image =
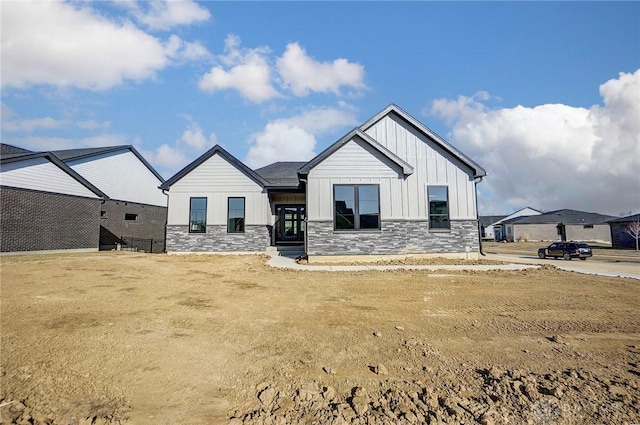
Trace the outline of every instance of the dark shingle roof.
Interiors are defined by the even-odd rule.
[[[306,162],[278,162],[253,170],[264,179],[269,182],[269,186],[280,187],[284,187],[297,188],[299,185],[298,170],[306,164]]]
[[[5,144],[0,144],[0,155],[3,159],[6,158],[15,157],[29,154],[33,153],[32,151],[11,145]]]
[[[506,215],[492,215],[488,216],[479,216],[480,224],[485,227],[486,227],[503,219],[507,217]]]
[[[508,220],[502,223],[529,224],[557,224],[561,222],[564,224],[603,224],[615,217],[595,213],[566,209],[558,210],[552,211],[538,215],[518,217]]]
[[[607,221],[610,223],[614,223],[618,222],[619,223],[632,222],[640,220],[640,214],[634,214],[636,215],[632,215],[624,217],[617,218]]]

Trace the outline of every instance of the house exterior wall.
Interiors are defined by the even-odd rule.
[[[339,255],[400,255],[434,253],[454,253],[479,252],[477,220],[457,220],[451,222],[451,230],[447,232],[429,232],[427,220],[382,220],[380,231],[359,231],[349,232],[333,230],[333,220],[307,222],[308,239],[307,252],[308,256]]]
[[[205,251],[218,252],[239,251],[243,252],[264,251],[270,244],[269,234],[267,225],[271,224],[272,219],[267,192],[262,187],[219,155],[215,154],[170,187],[167,225],[166,252],[201,252]],[[229,197],[245,197],[245,233],[227,234],[227,210]],[[207,197],[206,233],[188,233],[190,199],[194,197]]]
[[[1,179],[3,186],[35,190],[44,192],[57,193],[89,198],[100,198],[78,181],[46,158],[41,157],[31,159],[2,164]]]
[[[67,165],[86,179],[112,199],[165,207],[167,206],[167,198],[158,187],[162,183],[129,148],[119,151],[96,155],[83,159],[68,161]]]
[[[557,223],[535,224],[521,224],[515,223],[511,226],[514,228],[512,241],[518,242],[521,241],[557,241],[561,239],[557,232]],[[594,225],[594,229],[585,229],[583,225],[565,225],[566,236],[567,240],[591,241],[596,242],[611,243],[611,237],[608,225],[604,224]]]
[[[606,243],[611,244],[611,237],[610,226],[607,224],[597,224],[593,225],[593,228],[585,228],[584,225],[579,224],[579,225],[565,225],[567,240],[594,242]]]
[[[312,169],[307,178],[307,213],[309,220],[333,220],[333,186],[337,184],[380,184],[380,212],[382,218],[406,218],[408,205],[407,199],[403,197],[401,169],[397,166],[366,145],[351,140],[335,153]]]
[[[101,248],[111,249],[117,243],[121,243],[121,239],[130,240],[133,238],[153,240],[153,242],[149,242],[153,252],[162,252],[164,249],[165,227],[167,212],[167,208],[158,206],[141,204],[133,202],[129,202],[109,200],[104,203],[101,208],[100,221],[100,244]],[[136,220],[125,220],[125,214],[136,214]]]
[[[612,247],[618,249],[636,249],[636,239],[631,236],[630,234],[625,231],[630,222],[616,222],[614,223],[610,223],[610,230],[612,241]]]
[[[50,250],[98,250],[101,199],[80,197],[60,194],[6,187],[2,186],[0,190],[0,251],[5,252],[39,251]]]
[[[264,252],[266,248],[270,245],[270,235],[267,225],[246,225],[244,233],[227,233],[226,225],[207,225],[206,229],[206,233],[189,233],[187,225],[167,225],[166,250],[169,253],[186,252]]]
[[[449,189],[451,219],[468,220],[477,220],[477,213],[475,207],[475,194],[474,180],[470,171],[462,162],[445,151],[427,137],[409,126],[401,119],[392,114],[388,114],[370,127],[364,132],[415,168],[414,173],[406,178],[402,183],[401,193],[405,200],[406,211],[403,215],[404,218],[422,219],[427,217],[426,185],[446,185]]]

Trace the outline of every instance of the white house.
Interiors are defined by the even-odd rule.
[[[255,170],[250,169],[219,146],[214,147],[168,180],[160,187],[168,193],[167,252],[262,252],[269,246],[300,245],[309,257],[322,256],[376,254],[445,254],[465,256],[479,251],[479,235],[476,202],[476,185],[486,174],[484,169],[397,106],[391,105],[346,135],[308,162],[280,162]]]

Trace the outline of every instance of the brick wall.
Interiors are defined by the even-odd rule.
[[[382,220],[380,231],[333,231],[333,221],[311,221],[307,223],[308,240],[307,251],[308,255],[376,255],[395,254],[465,253],[468,248],[472,252],[479,252],[477,221],[451,221],[451,230],[446,232],[429,232],[427,221],[400,220],[396,221]]]
[[[115,245],[123,236],[144,239],[152,239],[155,241],[163,241],[165,236],[165,228],[167,213],[167,208],[131,202],[109,200],[102,205],[101,211],[100,227],[100,246],[106,246]],[[154,243],[154,252],[161,252],[163,248],[163,244],[158,244]],[[132,214],[136,216],[136,220],[125,220],[125,214]]]
[[[100,212],[101,200],[84,198],[66,195],[11,188],[0,187],[0,251],[5,252],[52,250],[77,249],[98,249]]]
[[[167,225],[166,252],[264,252],[270,244],[270,238],[267,226],[261,225],[245,225],[245,233],[227,233],[227,229],[225,225],[206,225],[206,233],[188,233],[188,225]]]

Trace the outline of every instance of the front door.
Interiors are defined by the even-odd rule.
[[[278,205],[276,208],[276,213],[278,220],[275,227],[276,233],[276,244],[300,244],[304,242],[305,218],[305,205]]]

